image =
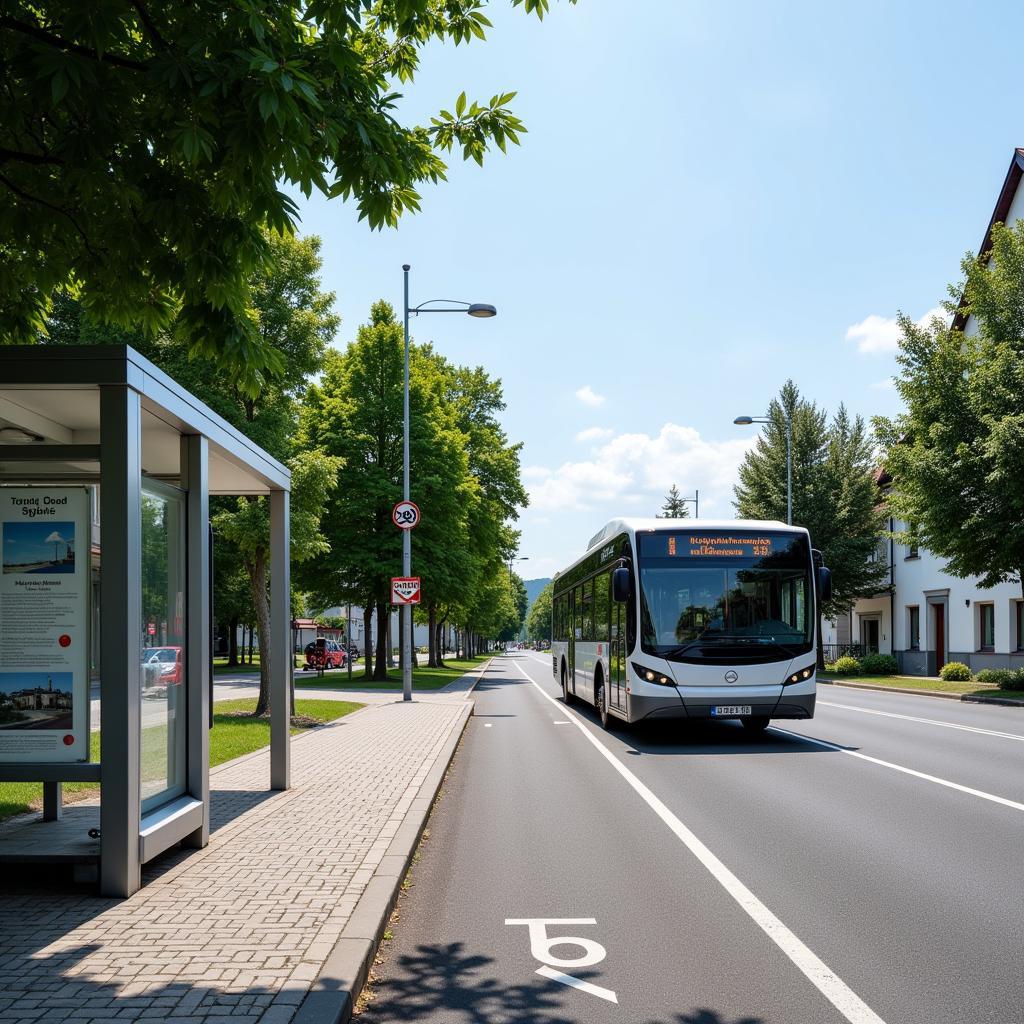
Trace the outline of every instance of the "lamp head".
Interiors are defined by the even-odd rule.
[[[752,417],[748,416],[739,416],[734,419],[734,425],[751,425],[753,421]]]
[[[496,316],[497,310],[493,305],[481,303],[471,303],[466,311],[468,315],[480,318],[488,318]]]

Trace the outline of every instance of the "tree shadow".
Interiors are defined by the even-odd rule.
[[[491,974],[494,957],[467,952],[463,941],[444,944],[420,945],[413,954],[397,954],[383,970],[383,975],[373,987],[373,996],[366,1009],[357,1018],[361,1024],[395,1024],[408,1021],[440,1020],[447,1024],[580,1024],[589,1024],[600,1012],[597,1004],[584,1004],[581,1013],[580,994],[572,989],[534,978],[520,984],[509,984]],[[734,1019],[709,1008],[697,1008],[663,1019],[644,1017],[644,1024],[766,1024],[762,1018],[746,1016]],[[624,1007],[608,1005],[607,1019],[640,1020],[623,1012]],[[575,971],[579,980],[599,980],[595,971]]]

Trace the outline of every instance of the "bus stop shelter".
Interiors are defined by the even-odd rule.
[[[0,781],[35,781],[44,783],[44,819],[60,818],[62,782],[100,782],[99,875],[101,893],[124,898],[140,888],[141,865],[178,842],[198,849],[210,839],[209,732],[212,711],[210,495],[266,495],[270,512],[270,622],[271,734],[270,789],[290,788],[289,707],[292,668],[289,563],[289,470],[128,346],[0,346],[0,500],[30,519],[4,519],[4,565],[0,585],[0,712]],[[34,757],[33,742],[62,739],[73,750],[71,682],[83,693],[75,672],[47,671],[47,656],[62,669],[69,650],[79,656],[78,641],[89,646],[85,685],[85,731],[89,729],[89,695],[99,676],[101,754],[98,762],[90,758],[87,734],[82,757]],[[88,581],[82,635],[60,624],[70,601],[60,602],[59,588],[72,580]],[[68,495],[90,509],[89,525],[72,539]],[[47,541],[43,555],[30,546],[33,537]],[[44,614],[26,614],[33,599]],[[47,598],[34,597],[49,585]],[[55,513],[61,522],[44,524]]]

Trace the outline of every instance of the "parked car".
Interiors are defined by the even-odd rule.
[[[150,647],[143,650],[141,679],[143,688],[157,686],[180,685],[183,680],[182,647],[170,645],[159,647]]]
[[[305,659],[303,667],[303,671],[309,670],[339,668],[346,664],[347,654],[343,646],[339,642],[324,638],[319,638],[306,645],[304,652]]]

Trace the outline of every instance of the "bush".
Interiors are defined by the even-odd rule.
[[[940,678],[945,681],[962,681],[964,682],[972,680],[972,673],[968,666],[959,662],[947,662],[940,671]]]
[[[857,675],[861,670],[861,665],[858,660],[850,656],[842,656],[834,663],[833,670],[836,674],[843,675]]]
[[[1009,689],[1016,680],[1016,673],[1009,669],[983,669],[977,673],[976,680],[981,683],[995,685],[1003,689]]]
[[[862,672],[867,675],[885,676],[894,675],[898,672],[899,668],[897,660],[894,656],[888,654],[872,653],[864,656],[860,662]]]

